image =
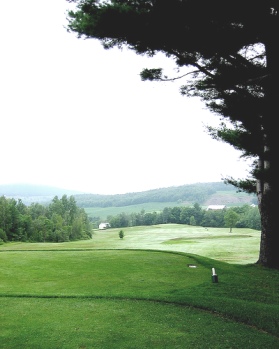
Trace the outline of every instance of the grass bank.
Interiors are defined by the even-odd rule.
[[[26,348],[31,349],[83,349],[87,348],[102,349],[112,348],[137,349],[187,348],[202,349],[206,348],[265,349],[279,348],[279,271],[262,268],[252,263],[236,263],[236,255],[231,263],[190,252],[171,250],[179,245],[189,248],[202,245],[201,250],[210,251],[212,241],[218,242],[224,256],[228,244],[234,245],[238,238],[232,237],[225,243],[220,231],[209,231],[209,235],[191,236],[193,242],[172,242],[173,239],[187,239],[188,232],[175,226],[169,226],[169,230],[158,234],[149,230],[149,239],[144,239],[140,228],[125,232],[124,239],[119,239],[116,230],[95,233],[92,240],[58,244],[9,244],[0,246],[0,311],[0,349]],[[217,269],[218,283],[212,283],[211,267]],[[249,237],[242,238],[243,249],[250,244]],[[154,250],[151,246],[157,245],[163,248]],[[235,231],[235,236],[246,233]],[[168,235],[172,230],[172,239]]]

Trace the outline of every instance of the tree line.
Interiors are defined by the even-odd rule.
[[[244,205],[240,207],[234,207],[217,210],[212,210],[202,209],[200,205],[196,203],[192,206],[187,207],[183,206],[171,207],[166,207],[160,212],[146,212],[143,210],[138,213],[125,214],[124,212],[115,216],[108,216],[107,221],[112,228],[121,228],[133,226],[144,226],[170,223],[181,224],[186,224],[195,226],[212,227],[229,227],[231,232],[232,227],[241,228],[248,228],[257,230],[261,230],[261,221],[258,206],[254,207],[249,205]]]
[[[60,200],[56,195],[48,206],[37,203],[33,203],[29,206],[25,205],[21,199],[16,200],[12,198],[0,197],[0,242],[16,241],[35,242],[56,242],[71,241],[91,238],[92,229],[91,224],[86,213],[83,208],[78,207],[73,196],[68,197],[64,194]]]

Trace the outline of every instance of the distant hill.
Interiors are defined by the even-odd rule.
[[[27,184],[14,184],[0,185],[0,196],[4,196],[9,198],[20,199],[26,204],[30,204],[33,202],[41,203],[51,201],[55,196],[62,197],[64,194],[68,196],[72,195],[83,194],[82,192],[64,189],[50,186],[46,186]]]
[[[202,205],[220,204],[227,205],[256,204],[257,200],[255,195],[237,192],[237,189],[231,185],[227,185],[222,182],[214,182],[210,183],[200,183],[156,189],[141,192],[113,195],[104,195],[90,194],[74,195],[78,206],[86,208],[93,207],[100,207],[104,208],[109,207],[124,207],[144,204],[147,203],[167,203],[172,202],[178,205],[191,205],[195,203]]]
[[[222,182],[211,182],[209,183],[200,183],[156,189],[140,192],[110,195],[88,194],[70,190],[55,187],[26,184],[0,185],[0,196],[5,195],[3,196],[16,199],[21,199],[25,204],[38,203],[48,203],[56,196],[61,197],[65,195],[69,196],[73,195],[78,206],[86,208],[95,207],[105,208],[110,207],[123,207],[153,203],[174,203],[178,205],[191,205],[195,203],[202,205],[210,205],[215,204],[230,205],[257,204],[257,200],[255,195],[243,193],[238,193],[236,188],[231,185],[227,185]]]

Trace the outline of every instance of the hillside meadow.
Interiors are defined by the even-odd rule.
[[[106,220],[108,216],[115,216],[125,212],[125,214],[140,213],[143,209],[146,213],[149,212],[161,212],[166,207],[174,207],[178,205],[178,203],[176,202],[147,202],[147,203],[125,206],[115,207],[117,206],[103,207],[85,207],[84,209],[88,216],[92,218],[97,217],[99,217],[101,221],[102,220]]]
[[[243,192],[237,192],[235,188],[221,182],[219,183],[203,183],[192,185],[165,188],[138,193],[132,193],[110,196],[105,200],[106,196],[97,196],[94,201],[90,201],[90,195],[77,195],[75,198],[79,206],[83,207],[90,218],[94,220],[98,217],[102,221],[107,219],[108,216],[115,216],[124,213],[128,215],[134,213],[140,213],[143,209],[145,213],[162,212],[166,207],[171,208],[179,206],[193,206],[197,201],[204,210],[210,205],[218,204],[219,205],[226,205],[226,207],[234,207],[238,206],[249,205],[254,202],[254,196]],[[140,203],[131,203],[134,201],[140,201],[140,199],[144,201]],[[225,189],[230,186],[230,190]],[[186,193],[183,193],[186,189]],[[103,199],[103,205],[101,205]]]
[[[138,204],[126,206],[120,206],[98,207],[84,207],[85,211],[90,218],[95,219],[97,216],[102,221],[106,220],[108,216],[115,216],[124,213],[128,215],[134,213],[140,213],[143,209],[145,213],[161,212],[167,207],[169,208],[185,206],[192,206],[192,204],[185,202],[170,201],[168,202],[149,202]],[[207,209],[208,205],[221,203],[229,207],[243,206],[245,204],[250,204],[250,202],[240,201],[238,199],[249,199],[248,194],[241,196],[242,193],[236,193],[240,195],[235,199],[235,193],[234,195],[229,192],[218,192],[218,194],[214,194],[204,205],[200,205],[202,209]]]
[[[124,239],[119,239],[119,229],[95,230],[91,240],[57,243],[8,243],[0,246],[0,307],[0,349],[26,348],[31,349],[108,349],[151,349],[195,348],[274,349],[279,347],[279,271],[262,268],[254,264],[258,255],[260,232],[247,229],[233,229],[232,234],[226,229],[205,228],[173,224],[149,227],[136,227],[123,229]],[[218,282],[212,282],[212,270],[214,266],[218,275]]]

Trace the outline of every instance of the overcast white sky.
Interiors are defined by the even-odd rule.
[[[218,117],[209,113],[200,101],[182,97],[179,93],[180,83],[141,82],[139,72],[146,67],[172,66],[163,56],[153,59],[139,56],[130,51],[104,50],[98,41],[77,39],[75,35],[66,32],[66,10],[70,5],[64,0],[14,0],[1,3],[0,40],[1,47],[0,70],[0,86],[1,98],[0,109],[1,135],[0,139],[1,157],[0,184],[17,183],[41,184],[99,194],[113,194],[142,191],[151,189],[195,183],[221,181],[224,176],[243,178],[247,176],[248,164],[238,158],[240,153],[227,144],[215,141],[205,132],[204,124],[218,125]]]

